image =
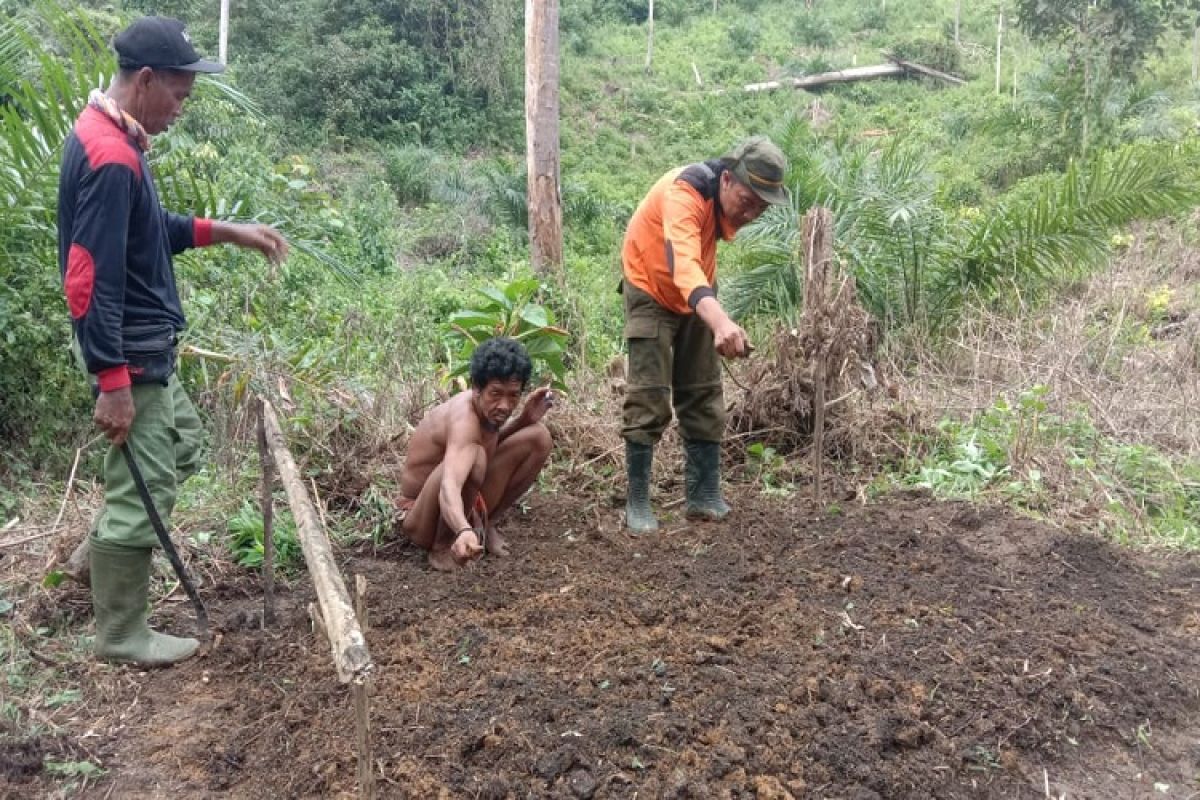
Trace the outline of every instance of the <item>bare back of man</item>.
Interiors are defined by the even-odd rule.
[[[432,409],[419,424],[410,441],[401,480],[399,507],[403,531],[413,543],[429,551],[430,564],[439,570],[452,571],[486,552],[499,556],[508,555],[508,544],[498,530],[498,521],[533,484],[547,460],[552,446],[551,434],[540,421],[552,403],[552,395],[546,387],[532,391],[520,414],[514,417],[528,374],[528,365],[524,377],[482,375],[487,381],[473,386]]]

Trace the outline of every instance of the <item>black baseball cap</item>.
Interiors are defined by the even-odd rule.
[[[205,73],[221,73],[226,67],[219,63],[202,59],[192,45],[183,22],[174,18],[154,16],[147,16],[136,20],[114,38],[113,46],[118,55],[119,66],[123,69],[138,69],[145,67]]]

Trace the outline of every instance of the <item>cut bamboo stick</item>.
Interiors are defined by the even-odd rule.
[[[265,399],[262,406],[266,440],[287,495],[290,508],[294,517],[303,554],[316,592],[322,618],[329,640],[339,680],[344,684],[365,679],[373,669],[371,657],[356,617],[354,607],[333,555],[332,549],[284,439],[275,410]]]

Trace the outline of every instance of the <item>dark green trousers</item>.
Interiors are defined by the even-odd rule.
[[[662,308],[649,294],[624,281],[625,335],[628,349],[627,383],[623,407],[623,437],[637,444],[655,445],[671,420],[673,406],[683,437],[688,440],[720,442],[725,428],[725,415],[719,359],[710,329],[696,314],[679,315]]]

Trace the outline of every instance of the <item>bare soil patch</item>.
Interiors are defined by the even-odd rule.
[[[1200,559],[1133,552],[998,511],[913,496],[821,515],[803,502],[745,494],[727,523],[694,525],[670,519],[659,536],[634,539],[621,532],[617,512],[559,495],[536,495],[527,514],[508,523],[516,554],[447,578],[428,570],[421,554],[404,544],[344,553],[344,573],[369,579],[370,645],[378,667],[372,711],[380,794],[400,798],[1042,798],[1188,797],[1200,789],[1200,653]],[[347,691],[336,682],[328,651],[312,634],[303,608],[312,596],[303,579],[281,597],[282,620],[271,632],[259,630],[257,588],[247,579],[205,590],[223,633],[214,652],[174,669],[137,675],[122,667],[83,671],[88,717],[73,722],[70,736],[0,750],[0,796],[45,797],[54,785],[24,765],[26,752],[87,742],[109,771],[83,797],[349,797],[354,791],[354,731]],[[186,625],[187,604],[171,603],[164,613]]]

